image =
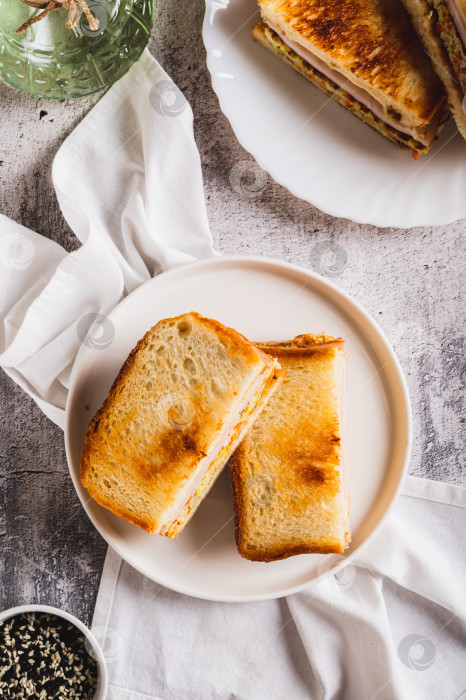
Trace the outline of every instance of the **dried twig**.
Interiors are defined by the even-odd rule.
[[[68,14],[65,26],[69,29],[74,29],[77,25],[83,12],[87,19],[90,30],[95,31],[99,28],[99,21],[91,12],[85,0],[20,0],[25,4],[36,9],[42,9],[42,12],[36,16],[32,17],[28,20],[16,30],[17,34],[24,32],[32,25],[47,16],[51,11],[62,7],[68,9]]]

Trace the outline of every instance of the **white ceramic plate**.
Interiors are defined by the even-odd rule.
[[[394,145],[337,104],[252,39],[251,32],[259,16],[255,0],[207,0],[203,35],[212,82],[222,110],[229,120],[240,143],[273,178],[296,196],[308,201],[329,214],[379,226],[406,227],[446,224],[466,216],[466,145],[451,118],[431,151],[416,162],[409,153]]]
[[[72,378],[67,408],[65,436],[68,461],[75,486],[88,515],[104,538],[127,562],[152,579],[172,589],[201,598],[226,601],[246,601],[277,597],[299,590],[346,560],[339,555],[303,555],[268,564],[245,561],[237,552],[234,537],[232,494],[227,467],[177,541],[151,535],[117,517],[94,502],[79,483],[79,460],[85,432],[91,418],[103,402],[114,379],[130,351],[147,330],[159,320],[193,310],[233,327],[253,340],[284,340],[305,332],[324,332],[346,338],[348,359],[348,433],[346,450],[349,457],[352,543],[346,555],[347,560],[375,532],[396,495],[406,468],[410,447],[411,424],[409,400],[401,370],[390,346],[379,329],[361,307],[338,288],[319,276],[292,265],[256,258],[225,257],[210,259],[181,267],[155,278],[134,292],[116,307],[103,325],[103,341],[88,342],[79,355]]]

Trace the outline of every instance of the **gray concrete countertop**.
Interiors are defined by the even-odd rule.
[[[414,445],[410,473],[466,486],[460,430],[462,426],[462,370],[464,366],[464,309],[460,302],[461,276],[463,272],[465,221],[445,227],[404,230],[380,229],[333,218],[297,199],[268,178],[264,189],[254,198],[231,188],[230,171],[239,161],[254,161],[237,142],[211,88],[201,36],[204,2],[196,0],[192,3],[158,0],[151,50],[193,106],[196,138],[202,160],[207,208],[216,248],[222,253],[269,256],[319,270],[341,246],[346,251],[347,261],[332,280],[355,297],[375,318],[394,345],[406,375],[411,394],[414,417]],[[62,432],[43,415],[37,405],[0,371],[1,430],[0,435],[0,609],[30,601],[63,607],[89,623],[91,618],[107,546],[90,523],[77,498],[68,473]],[[73,101],[55,102],[32,98],[0,83],[2,135],[0,149],[0,212],[58,242],[71,252],[78,244],[61,216],[51,181],[51,162],[60,144],[100,96]]]

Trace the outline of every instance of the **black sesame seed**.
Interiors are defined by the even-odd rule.
[[[73,625],[56,616],[45,613],[26,613],[9,619],[0,623],[0,697],[5,700],[32,697],[47,700],[54,698],[90,700],[94,697],[97,684],[97,664],[87,651],[83,634]]]

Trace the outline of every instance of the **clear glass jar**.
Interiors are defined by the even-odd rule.
[[[89,0],[88,5],[92,13],[99,21],[99,27],[95,32],[90,29],[84,13],[75,29],[69,30],[65,25],[68,12],[65,8],[55,10],[21,34],[16,34],[16,29],[30,17],[41,12],[24,4],[19,0],[0,0],[0,76],[7,83],[34,96],[61,99],[86,95],[103,89],[122,77],[141,54],[149,39],[154,17],[154,0]]]

